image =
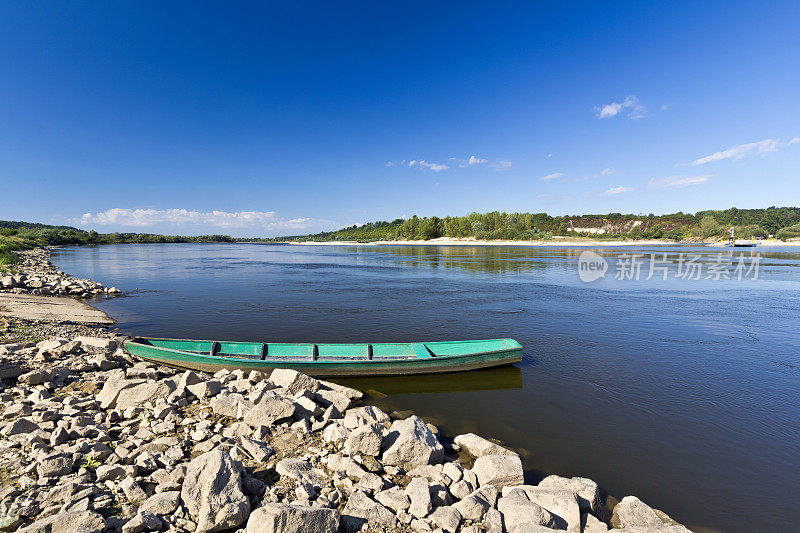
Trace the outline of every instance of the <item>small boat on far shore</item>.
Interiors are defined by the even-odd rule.
[[[220,370],[271,370],[277,368],[291,368],[312,376],[321,377],[352,376],[383,376],[417,374],[429,374],[470,370],[508,365],[520,362],[523,356],[522,346],[512,339],[473,340],[441,342],[352,344],[270,343],[167,339],[161,338],[135,338],[123,342],[124,352],[142,359],[174,367],[215,373]]]

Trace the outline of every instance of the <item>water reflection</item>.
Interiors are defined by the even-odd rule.
[[[341,378],[334,379],[337,383],[365,391],[371,391],[380,395],[393,395],[459,392],[521,389],[523,385],[523,377],[520,368],[512,366],[448,374],[419,375],[388,377]]]

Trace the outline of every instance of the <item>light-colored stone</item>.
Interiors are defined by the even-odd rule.
[[[598,485],[590,479],[579,477],[567,478],[555,475],[550,475],[540,482],[538,486],[544,488],[549,488],[570,490],[576,493],[578,497],[578,501],[583,512],[599,512],[602,505]]]
[[[119,393],[116,400],[115,408],[124,410],[130,407],[139,406],[147,402],[155,403],[156,399],[166,399],[175,388],[173,382],[166,380],[154,382],[149,382],[127,388],[122,389]]]
[[[250,512],[250,502],[242,490],[243,472],[241,465],[233,460],[229,455],[219,450],[212,450],[193,459],[188,465],[181,492],[181,498],[188,513],[197,523],[196,533],[211,533],[236,527],[244,523]]]
[[[459,511],[460,515],[465,519],[476,521],[480,521],[488,510],[494,507],[497,501],[498,491],[494,486],[489,485],[478,489],[459,502],[454,504],[452,507]]]
[[[343,449],[345,453],[352,456],[358,454],[373,456],[378,456],[380,452],[382,440],[382,434],[380,428],[373,424],[360,426],[353,430],[346,438]]]
[[[431,512],[432,508],[430,489],[428,481],[424,478],[420,477],[413,477],[405,489],[405,494],[410,498],[410,505],[408,509],[409,514],[416,518],[423,518]]]
[[[531,502],[535,503],[555,516],[555,529],[565,529],[571,533],[580,533],[580,508],[578,502],[577,495],[572,491],[560,489],[550,489],[526,485],[522,485],[514,487],[505,486],[502,491],[503,498],[510,497],[518,497],[524,494]]]
[[[307,390],[313,392],[317,391],[320,387],[319,381],[304,374],[298,372],[292,369],[274,369],[269,377],[270,381],[279,387],[287,388],[293,394],[303,390]]]
[[[582,533],[608,533],[608,526],[597,518],[591,514],[587,513],[583,513],[581,516],[581,529]]]
[[[387,507],[391,509],[396,513],[407,510],[411,503],[410,499],[404,491],[403,489],[397,486],[394,486],[386,490],[379,492],[374,495],[375,500]]]
[[[342,511],[342,524],[346,533],[352,533],[360,530],[364,524],[378,524],[393,527],[397,524],[397,518],[393,512],[379,503],[373,500],[363,492],[359,491],[355,491],[350,497]]]
[[[76,511],[60,513],[38,520],[26,527],[18,530],[18,533],[100,533],[105,527],[105,520],[95,511]]]
[[[488,485],[492,485],[499,489],[503,487],[510,486],[521,485],[524,481],[522,465],[521,460],[517,454],[510,455],[485,455],[477,458],[472,469],[477,477],[480,486]]]
[[[297,458],[287,458],[279,461],[276,466],[277,473],[295,480],[301,483],[308,483],[316,487],[320,486],[321,481],[319,476],[308,461]]]
[[[145,383],[145,381],[140,379],[112,379],[105,382],[101,391],[97,394],[96,399],[99,402],[102,409],[111,409],[116,407],[116,402],[119,394],[122,390],[136,386]]]
[[[431,516],[431,521],[446,533],[455,533],[460,525],[462,518],[458,510],[451,506],[443,506],[437,508]]]
[[[294,505],[269,503],[257,509],[251,514],[247,524],[246,533],[335,533],[338,528],[340,519],[339,512],[332,509]]]
[[[383,463],[409,470],[421,465],[437,463],[441,462],[444,456],[444,449],[435,436],[420,418],[415,415],[405,420],[399,420],[392,423],[390,430],[385,440],[386,449],[383,454]]]
[[[111,339],[85,336],[79,336],[74,338],[75,341],[79,342],[83,350],[90,353],[109,353],[114,351],[117,345],[115,341]]]
[[[180,491],[174,490],[176,491],[166,491],[153,495],[143,502],[139,509],[141,511],[150,512],[157,515],[167,515],[172,513],[177,509],[180,502]]]
[[[261,426],[272,426],[275,422],[292,417],[295,411],[295,404],[289,400],[275,396],[272,396],[264,398],[244,416],[244,422],[254,428]]]
[[[537,504],[530,501],[524,492],[517,492],[505,497],[500,498],[497,503],[497,507],[503,517],[503,522],[506,530],[510,533],[517,533],[530,528],[533,526],[540,527],[556,527],[556,517],[551,513]]]
[[[486,455],[505,455],[507,454],[516,455],[515,453],[473,433],[469,433],[455,437],[454,442],[474,457],[478,457]]]
[[[626,496],[614,507],[610,523],[613,528],[630,530],[637,528],[642,528],[653,530],[669,527],[686,529],[679,525],[667,515],[661,511],[652,508],[634,496]]]

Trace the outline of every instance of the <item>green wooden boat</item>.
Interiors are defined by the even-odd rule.
[[[350,344],[311,344],[239,342],[150,338],[136,338],[123,342],[123,350],[142,359],[174,367],[214,373],[222,369],[267,370],[278,368],[291,368],[309,375],[321,377],[350,376],[375,376],[440,373],[485,368],[512,364],[522,361],[523,347],[513,339],[474,340],[445,342]]]

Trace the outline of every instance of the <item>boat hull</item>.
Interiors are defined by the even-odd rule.
[[[342,360],[330,359],[297,360],[262,358],[247,358],[205,354],[148,344],[126,339],[122,348],[128,353],[141,359],[177,368],[214,373],[220,370],[270,371],[277,368],[290,368],[314,377],[383,376],[419,374],[431,374],[471,370],[515,364],[522,360],[523,352],[521,345],[511,339],[499,339],[495,341],[460,341],[465,342],[502,342],[498,349],[471,353],[436,355],[436,352],[447,352],[447,345],[456,343],[419,343],[414,346],[425,346],[430,355],[413,358],[396,359]],[[200,346],[212,341],[173,341],[191,343]]]

